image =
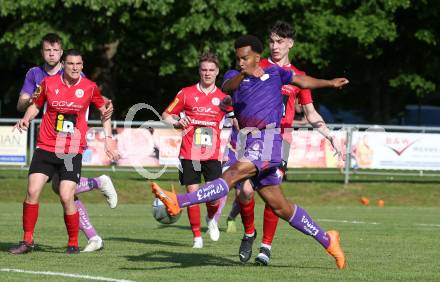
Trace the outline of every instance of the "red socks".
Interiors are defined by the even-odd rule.
[[[71,247],[78,247],[78,243],[79,223],[79,213],[77,212],[71,215],[64,215],[64,219],[69,239],[68,240],[68,246]]]
[[[206,203],[207,213],[208,218],[210,219],[214,218],[215,215],[219,207],[220,201],[219,200],[212,202],[208,202]]]
[[[264,215],[263,234],[262,243],[264,244],[271,245],[276,231],[277,225],[279,218],[267,204],[265,206]]]
[[[23,209],[22,222],[24,233],[23,239],[26,243],[31,244],[33,240],[33,235],[36,223],[38,218],[39,204],[31,204],[24,202],[23,205]]]
[[[238,201],[240,206],[240,212],[242,221],[244,228],[245,233],[248,234],[252,234],[255,232],[254,219],[254,211],[255,201],[253,197],[249,202],[245,203]]]
[[[201,224],[200,219],[200,208],[198,204],[196,205],[188,206],[187,208],[188,216],[191,227],[193,234],[194,237],[201,237],[201,233],[200,228]]]

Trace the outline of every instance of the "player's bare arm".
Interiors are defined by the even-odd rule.
[[[108,97],[103,96],[103,98],[105,102],[105,110],[103,114],[104,118],[104,120],[110,119],[113,113],[114,108],[112,102],[113,101],[107,98]]]
[[[105,135],[104,144],[104,148],[107,156],[113,161],[117,161],[120,157],[118,150],[114,149],[112,145],[112,133],[111,120],[110,118],[106,119],[105,119],[104,115],[106,111],[106,107],[104,104],[99,110],[101,113],[101,120]]]
[[[314,78],[310,76],[305,75],[303,76],[296,75],[292,77],[292,79],[291,83],[298,86],[302,88],[316,89],[317,88],[340,88],[349,83],[349,80],[345,78],[335,78],[331,80],[319,79]]]
[[[21,92],[17,103],[17,111],[20,112],[25,112],[26,110],[32,103],[31,95],[27,94],[29,93]]]
[[[339,145],[339,144],[335,138],[331,133],[330,129],[329,129],[319,113],[317,112],[312,103],[304,105],[303,106],[303,110],[306,118],[313,128],[316,128],[324,137],[330,141],[332,146],[335,150],[337,155],[341,157],[343,161],[346,157],[342,155],[342,151]]]
[[[39,111],[38,107],[34,104],[31,104],[27,109],[23,118],[18,121],[15,125],[13,129],[13,130],[17,129],[21,134],[23,131],[27,131],[30,121],[32,120],[38,115]]]

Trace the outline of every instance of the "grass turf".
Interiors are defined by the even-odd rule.
[[[203,234],[205,246],[202,250],[192,250],[192,236],[185,213],[176,224],[167,226],[156,223],[151,215],[152,196],[145,180],[132,173],[112,173],[120,198],[118,208],[112,211],[105,205],[103,197],[96,191],[82,194],[81,198],[88,208],[90,217],[98,232],[105,239],[105,249],[101,252],[68,256],[63,253],[67,238],[60,205],[54,193],[47,186],[41,198],[40,216],[34,237],[39,248],[33,253],[22,256],[9,255],[6,250],[21,238],[21,204],[26,186],[26,172],[0,171],[0,270],[13,269],[59,272],[140,281],[176,281],[187,280],[236,281],[245,279],[251,281],[327,281],[333,279],[349,281],[383,281],[398,280],[439,281],[440,262],[436,259],[440,245],[438,235],[440,228],[440,201],[438,183],[428,180],[414,182],[410,179],[398,181],[372,182],[367,177],[345,187],[336,181],[338,176],[301,175],[284,184],[285,195],[305,208],[320,225],[327,229],[334,228],[340,231],[348,262],[347,270],[338,271],[333,261],[314,240],[294,230],[284,222],[280,222],[273,246],[273,255],[270,267],[255,267],[253,263],[262,233],[262,221],[263,203],[257,199],[255,218],[259,236],[254,246],[254,254],[250,262],[244,265],[239,262],[237,253],[242,231],[232,234],[222,232],[220,241],[212,242]],[[0,271],[0,281],[84,281],[84,279]],[[169,174],[162,177],[160,183],[164,185],[177,184],[176,175]],[[373,204],[369,207],[360,206],[358,200],[360,196],[368,196]],[[379,208],[373,205],[378,198],[385,199],[385,208]],[[87,243],[80,233],[80,243],[82,247]],[[225,215],[221,220],[221,227],[225,228]],[[229,210],[229,203],[224,214]],[[241,226],[238,218],[237,227]]]

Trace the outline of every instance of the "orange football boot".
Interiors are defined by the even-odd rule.
[[[334,230],[331,230],[326,232],[330,239],[330,244],[328,248],[326,249],[329,255],[333,256],[335,258],[338,269],[344,269],[346,264],[345,261],[345,255],[340,245],[340,237],[338,232]]]
[[[181,208],[180,208],[177,200],[177,196],[173,187],[171,192],[161,189],[157,183],[153,182],[151,183],[152,193],[163,202],[166,207],[167,211],[171,216],[175,216],[179,214],[181,212]]]

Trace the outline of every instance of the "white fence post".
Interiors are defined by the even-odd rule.
[[[350,171],[351,166],[352,148],[352,137],[353,127],[349,127],[347,128],[346,139],[346,157],[344,175],[344,184],[348,184],[349,183]]]

